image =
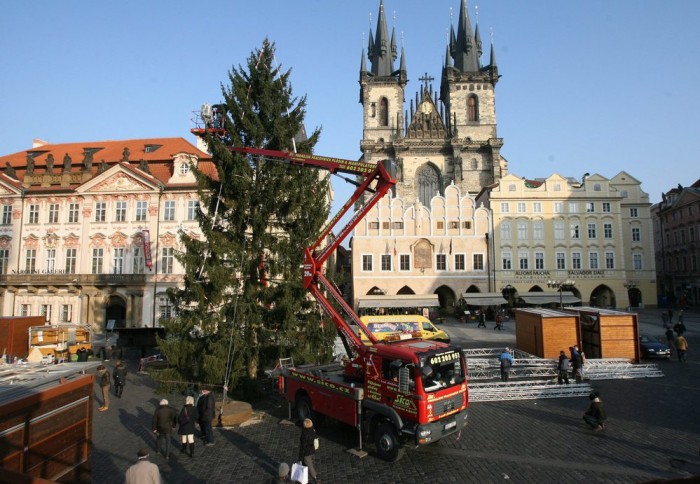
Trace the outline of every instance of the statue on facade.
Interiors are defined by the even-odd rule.
[[[403,159],[401,158],[397,158],[396,162],[397,170],[397,177],[399,181],[403,182]]]
[[[89,172],[92,170],[93,158],[93,152],[87,149],[84,153],[84,159],[83,161],[84,171]]]
[[[33,154],[27,154],[27,163],[26,174],[31,176],[34,172],[35,165],[34,156]]]
[[[144,172],[150,174],[150,170],[147,162],[142,158],[140,161],[139,165],[139,169]]]
[[[65,173],[69,173],[71,172],[72,164],[72,159],[68,153],[66,153],[63,160],[63,172]]]
[[[104,172],[108,169],[106,162],[103,159],[98,167],[98,174],[100,174]]]
[[[53,154],[50,153],[47,157],[46,162],[46,173],[49,174],[53,174],[54,159]]]
[[[122,161],[128,162],[129,161],[130,151],[128,148],[129,147],[125,147],[122,154]]]
[[[462,181],[463,179],[463,171],[462,160],[459,156],[455,158],[454,165],[454,177],[455,181]]]
[[[17,179],[15,169],[11,166],[9,162],[6,162],[6,166],[4,170],[4,174],[8,176]]]

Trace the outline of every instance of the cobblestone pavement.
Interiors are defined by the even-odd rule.
[[[507,481],[515,483],[630,483],[681,478],[700,474],[700,419],[697,407],[700,397],[700,313],[687,311],[685,321],[689,343],[688,362],[684,364],[674,360],[657,362],[666,377],[660,378],[599,381],[593,383],[603,398],[609,418],[606,431],[595,433],[584,427],[581,417],[589,403],[588,398],[573,398],[475,403],[470,406],[470,423],[459,437],[449,437],[431,446],[408,450],[403,459],[395,463],[387,463],[375,458],[369,442],[364,446],[370,455],[362,459],[345,452],[357,446],[356,430],[330,420],[318,426],[322,446],[316,455],[316,467],[323,483],[459,483],[468,482],[491,483]],[[175,441],[169,461],[152,451],[151,460],[158,464],[167,483],[259,483],[273,475],[279,462],[293,463],[297,455],[299,427],[285,422],[287,405],[272,398],[255,406],[255,418],[243,426],[231,429],[215,429],[215,446],[205,447],[198,441],[194,458],[181,454]],[[132,365],[122,400],[113,396],[109,412],[95,412],[93,435],[93,483],[123,483],[124,471],[135,461],[138,448],[155,445],[150,427],[151,417],[161,398],[166,397],[176,409],[183,404],[183,396],[159,395],[148,377],[134,374],[135,361]],[[511,345],[515,342],[512,319],[501,332],[448,321],[444,325],[455,343],[468,347]],[[663,331],[658,310],[640,310],[640,332],[662,337]]]

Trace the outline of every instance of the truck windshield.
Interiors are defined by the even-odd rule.
[[[426,392],[431,392],[450,387],[462,384],[465,380],[465,370],[460,359],[424,366],[421,370],[421,375],[423,382],[423,387]]]

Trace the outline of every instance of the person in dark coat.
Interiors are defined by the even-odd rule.
[[[579,351],[577,346],[572,346],[574,347],[570,347],[571,356],[570,363],[572,368],[572,372],[575,379],[576,383],[582,383],[583,377],[582,373],[583,365],[583,359]]]
[[[166,459],[169,458],[171,434],[176,427],[177,412],[170,406],[168,400],[162,399],[159,407],[155,412],[152,419],[152,431],[157,434],[156,449],[159,453],[162,447],[164,447],[164,455]],[[164,441],[164,446],[162,444]]]
[[[557,369],[558,371],[558,377],[557,381],[560,385],[564,383],[569,385],[568,368],[568,359],[566,355],[564,350],[561,350],[560,352]]]
[[[607,418],[603,405],[598,392],[592,392],[589,396],[591,403],[589,408],[583,416],[584,421],[593,429],[597,431],[603,430],[605,428],[604,423]]]
[[[302,431],[300,437],[299,459],[308,469],[309,476],[314,482],[318,481],[317,475],[314,464],[314,455],[316,450],[315,445],[316,433],[311,419],[306,418],[303,422]]]
[[[121,360],[118,360],[116,364],[115,368],[113,372],[113,376],[115,391],[115,395],[119,398],[121,398],[123,390],[126,380],[127,371],[125,366]]]
[[[88,352],[86,348],[84,347],[80,347],[76,352],[78,362],[87,362],[88,360]]]
[[[214,438],[212,426],[212,422],[215,416],[215,398],[213,393],[208,390],[204,389],[201,391],[196,404],[199,418],[199,424],[203,440],[207,446],[214,445]]]
[[[513,364],[513,358],[508,347],[506,347],[503,352],[499,356],[501,379],[502,382],[507,382],[509,378],[509,373],[511,368]]]
[[[195,424],[198,420],[198,413],[197,409],[194,405],[194,400],[193,396],[187,396],[183,407],[178,416],[179,427],[177,432],[181,437],[181,446],[180,450],[183,454],[187,448],[189,451],[188,455],[193,458],[194,454],[194,442]]]

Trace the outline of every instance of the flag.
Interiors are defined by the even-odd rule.
[[[396,239],[395,237],[394,244],[394,248],[393,253],[395,258],[397,255],[397,245],[396,247],[397,243]]]
[[[449,248],[449,253],[451,256],[452,252],[452,239],[451,237]]]

